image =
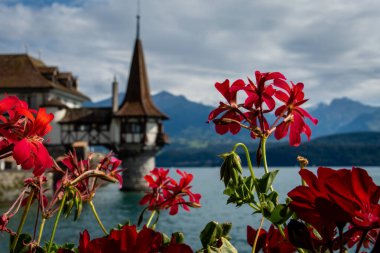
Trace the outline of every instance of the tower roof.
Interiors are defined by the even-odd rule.
[[[157,108],[154,104],[151,97],[148,79],[141,40],[137,36],[135,43],[130,72],[127,88],[126,94],[122,103],[119,109],[115,114],[116,116],[123,117],[153,117],[165,119],[169,118]]]

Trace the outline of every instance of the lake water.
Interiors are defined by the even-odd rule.
[[[192,209],[189,213],[181,209],[176,216],[170,216],[166,212],[162,212],[157,228],[159,231],[167,233],[169,235],[174,232],[181,231],[185,233],[185,242],[191,246],[194,250],[202,247],[198,236],[207,222],[213,220],[220,222],[232,222],[231,241],[240,252],[250,252],[246,240],[246,226],[249,225],[257,227],[260,219],[260,215],[252,215],[252,209],[244,206],[237,209],[234,205],[226,205],[227,196],[222,193],[224,188],[223,183],[219,181],[219,168],[185,168],[184,170],[194,175],[193,186],[193,191],[202,194],[201,204],[203,208],[197,209]],[[94,199],[94,203],[103,222],[107,229],[114,227],[119,223],[123,223],[129,220],[133,223],[136,223],[142,207],[137,204],[144,193],[132,193],[120,192],[117,185],[108,185],[98,191]],[[84,206],[83,212],[80,218],[77,222],[73,222],[71,216],[67,219],[61,218],[55,240],[59,243],[68,242],[78,243],[79,235],[85,228],[90,232],[91,238],[102,236],[102,232],[99,227],[88,206]],[[298,174],[298,168],[281,168],[274,185],[275,189],[279,192],[283,200],[288,191],[300,184],[300,178]],[[367,170],[377,184],[380,184],[380,168],[370,166]],[[52,225],[54,221],[50,219],[47,223],[43,239],[48,240]],[[7,248],[9,237],[4,234],[0,236],[0,246],[2,249]],[[28,220],[24,230],[33,234],[34,220]],[[256,175],[262,175],[262,169],[257,169]],[[0,213],[6,212],[6,207],[0,207]],[[170,173],[174,175],[176,170],[172,169]],[[10,226],[14,228],[16,225],[14,221]],[[244,173],[249,173],[246,169]]]

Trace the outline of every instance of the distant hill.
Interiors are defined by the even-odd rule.
[[[267,155],[269,166],[297,166],[296,156],[301,155],[309,159],[310,165],[321,166],[380,166],[380,133],[366,132],[361,132],[357,133],[343,134],[321,137],[309,142],[304,142],[298,147],[290,147],[286,142],[272,143],[268,145],[268,150]],[[161,152],[157,158],[157,165],[162,166],[192,166],[196,167],[203,166],[219,166],[222,160],[217,156],[222,153],[229,152],[233,146],[232,144],[216,144],[203,148],[193,149],[178,145],[168,146]],[[258,142],[251,140],[247,140],[246,143],[250,149],[251,157],[254,160]],[[244,154],[240,156],[244,160]]]
[[[335,99],[328,105],[324,104],[320,104],[314,109],[309,112],[320,121],[317,126],[312,126],[313,136],[315,137],[347,132],[366,131],[380,131],[380,118],[377,113],[380,112],[380,108],[369,106],[347,98],[341,98]]]

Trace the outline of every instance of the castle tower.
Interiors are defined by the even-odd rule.
[[[167,143],[167,137],[163,130],[162,121],[169,118],[159,110],[154,104],[151,97],[146,67],[143,52],[142,43],[139,37],[139,16],[137,16],[137,32],[132,59],[126,93],[123,102],[113,116],[115,122],[119,129],[117,129],[118,149],[118,157],[123,160],[122,168],[128,168],[123,173],[123,190],[142,190],[148,187],[143,177],[151,171],[155,166],[155,154]]]

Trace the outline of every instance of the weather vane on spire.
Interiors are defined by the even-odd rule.
[[[140,0],[137,0],[137,17],[136,15],[137,21],[137,31],[136,29],[137,34],[136,35],[137,39],[139,38],[140,28]]]

